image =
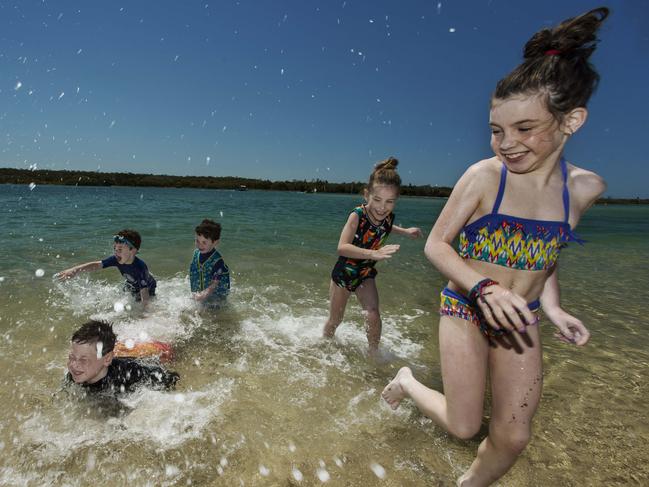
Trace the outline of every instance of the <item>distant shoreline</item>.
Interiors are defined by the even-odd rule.
[[[89,186],[108,187],[113,186],[179,188],[245,190],[249,189],[320,193],[360,194],[365,186],[365,182],[334,183],[323,180],[304,180],[274,181],[258,179],[235,177],[195,176],[180,176],[134,173],[109,173],[90,171],[0,168],[0,184],[23,184],[79,186]],[[448,197],[453,188],[444,186],[416,185],[409,184],[401,187],[401,194],[405,196]],[[600,198],[595,204],[614,204],[618,205],[649,204],[649,199],[635,198]]]

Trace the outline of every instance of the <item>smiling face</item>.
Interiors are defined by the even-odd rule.
[[[366,210],[371,219],[376,223],[378,223],[385,219],[394,209],[399,195],[399,189],[393,185],[388,185],[374,184],[371,190],[367,191],[365,196],[367,201]]]
[[[493,99],[490,114],[490,126],[492,131],[491,146],[496,156],[504,162],[509,170],[516,173],[524,173],[532,171],[546,164],[555,164],[561,154],[569,133],[553,116],[548,110],[541,95],[518,95],[503,99]]]
[[[137,253],[137,249],[129,246],[128,244],[120,243],[114,243],[114,254],[120,264],[132,264]]]
[[[195,239],[196,247],[200,253],[205,254],[210,252],[215,249],[218,244],[219,240],[213,240],[200,234],[196,234]]]
[[[91,384],[96,382],[103,378],[106,374],[113,357],[113,351],[102,356],[100,351],[98,352],[98,342],[84,343],[72,342],[68,357],[67,366],[69,372],[75,383],[87,383]]]

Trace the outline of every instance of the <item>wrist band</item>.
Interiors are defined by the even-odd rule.
[[[473,286],[468,295],[468,298],[471,303],[476,304],[478,303],[478,299],[483,296],[483,292],[485,288],[494,285],[498,285],[499,283],[489,278],[485,278]]]

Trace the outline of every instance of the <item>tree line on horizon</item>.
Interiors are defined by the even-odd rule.
[[[246,189],[283,191],[360,194],[365,187],[365,182],[353,182],[335,183],[324,180],[296,180],[274,181],[269,180],[237,177],[159,175],[138,173],[107,173],[92,171],[0,168],[0,184],[44,184],[74,186],[127,186],[237,190]],[[449,197],[453,187],[408,184],[401,187],[401,194],[406,196]],[[649,199],[633,198],[613,198],[608,197],[597,200],[596,204],[649,204]]]
[[[129,173],[108,173],[91,171],[0,168],[0,184],[46,184],[76,186],[128,186],[241,190],[246,189],[287,191],[360,194],[365,186],[364,182],[353,182],[335,183],[320,179],[312,180],[296,180],[274,181],[269,180],[237,177],[197,176],[182,176]],[[448,197],[452,188],[427,185],[410,185],[401,186],[401,194],[411,196]]]

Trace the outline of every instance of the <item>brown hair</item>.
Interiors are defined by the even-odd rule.
[[[123,229],[117,233],[117,235],[125,238],[131,243],[132,243],[135,248],[139,250],[141,245],[142,240],[140,234],[136,230],[128,229]]]
[[[208,219],[204,219],[195,229],[195,234],[202,236],[211,240],[216,241],[220,239],[221,229],[221,225],[213,220]]]
[[[545,96],[548,109],[557,120],[561,120],[563,115],[578,107],[585,107],[598,84],[599,76],[588,60],[595,49],[598,40],[595,34],[609,14],[609,8],[600,7],[573,18],[568,19],[553,28],[543,29],[535,34],[526,44],[524,50],[524,61],[508,75],[498,82],[492,99],[504,99],[512,95],[541,93]]]
[[[396,168],[399,162],[395,157],[390,157],[376,164],[373,171],[370,176],[367,188],[368,191],[371,191],[375,185],[391,185],[400,188],[401,183],[401,179],[396,170]]]
[[[71,338],[71,342],[81,343],[79,344],[102,342],[102,355],[105,355],[113,350],[116,342],[116,336],[112,328],[112,325],[106,322],[97,320],[90,320],[82,325],[79,329],[74,332]]]

